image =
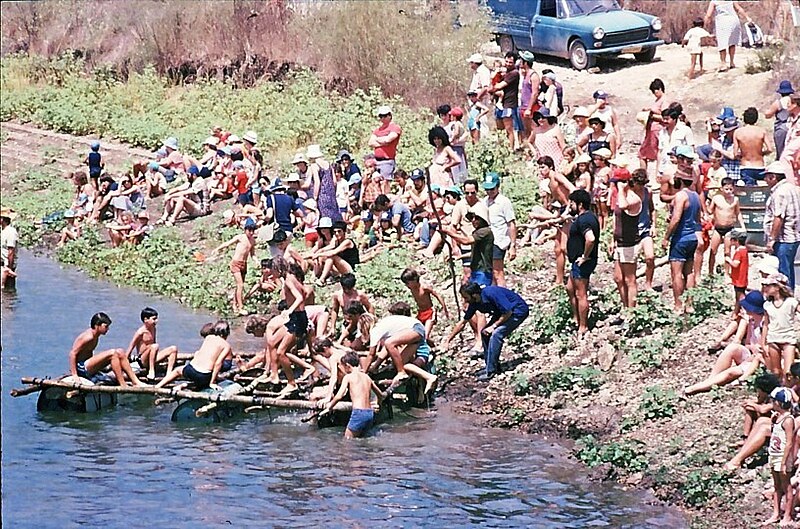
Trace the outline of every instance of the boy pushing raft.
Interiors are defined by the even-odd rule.
[[[360,369],[360,361],[358,355],[354,352],[350,351],[343,356],[339,364],[345,373],[339,391],[332,399],[321,401],[321,405],[326,407],[322,413],[330,413],[334,406],[349,392],[352,404],[351,416],[345,431],[345,439],[363,437],[367,434],[373,422],[374,412],[370,404],[370,394],[373,390],[378,396],[379,401],[383,399],[383,394],[370,377]]]

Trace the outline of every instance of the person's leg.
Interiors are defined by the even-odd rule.
[[[588,332],[588,317],[589,309],[588,292],[589,279],[575,279],[575,292],[578,308],[578,332],[579,336]]]
[[[781,344],[782,354],[782,375],[784,378],[789,374],[790,368],[795,359],[796,353],[796,346],[793,344]]]
[[[322,283],[323,284],[330,274],[333,267],[333,259],[325,259],[322,265],[320,274],[317,282],[318,284]]]
[[[708,244],[703,237],[698,237],[698,243],[694,252],[692,259],[692,268],[694,276],[698,281],[702,274],[703,263],[704,259],[703,259],[705,251],[708,249]],[[688,284],[686,288],[691,288]]]
[[[703,57],[703,52],[699,53],[699,72],[702,73],[704,72]]]
[[[708,259],[709,269],[708,275],[712,277],[715,273],[716,255],[719,249],[720,244],[723,240],[722,236],[719,233],[715,228],[711,233],[710,247]]]
[[[636,300],[638,292],[638,289],[636,277],[636,262],[632,263],[621,263],[621,269],[624,280],[624,288],[626,291],[626,306],[631,308],[636,306]]]
[[[435,256],[435,252],[441,247],[444,242],[440,233],[438,230],[434,231],[426,248],[419,254],[423,257],[429,259],[433,258]]]
[[[764,356],[766,369],[772,373],[779,377],[783,377],[783,374],[781,366],[781,350],[777,344],[768,344],[767,349]]]
[[[296,345],[296,336],[288,331],[280,342],[277,349],[277,363],[280,365],[287,380],[287,384],[283,391],[284,392],[289,392],[297,389],[291,363],[287,355],[290,350]]]
[[[232,270],[232,274],[235,282],[232,304],[234,313],[237,314],[242,311],[244,306],[243,297],[244,283],[243,272],[237,268],[236,270]]]
[[[571,274],[567,280],[566,288],[567,290],[573,315],[575,322],[579,325],[580,321],[578,313],[578,302],[576,294],[576,285],[574,280]]]
[[[508,117],[502,119],[504,129],[505,129],[509,143],[510,150],[513,152],[516,146],[515,143],[515,134],[512,117]]]
[[[725,70],[727,69],[726,60],[727,62],[727,53],[725,49],[720,49],[719,51],[720,63],[720,70],[724,71]]]
[[[694,54],[690,54],[690,67],[687,75],[690,80],[694,78],[694,72],[696,61],[696,55]]]
[[[334,256],[329,260],[333,263],[333,268],[341,275],[355,272],[352,267],[349,263],[339,256]]]
[[[780,473],[771,468],[773,483],[772,503],[773,511],[771,517],[762,523],[762,526],[767,526],[776,523],[780,520],[781,516],[780,508],[782,491],[781,493],[780,488],[781,482],[780,477]]]
[[[653,280],[655,268],[655,254],[653,241],[652,237],[647,236],[641,242],[645,263],[645,279],[644,290],[652,290],[653,286]]]
[[[734,62],[735,57],[736,47],[735,45],[731,45],[728,49],[729,61],[729,67],[731,68],[735,68],[735,60]]]
[[[793,519],[795,504],[795,497],[792,485],[791,484],[791,475],[787,472],[782,472],[782,479],[781,488],[784,501],[784,514],[781,523],[782,527],[793,523]]]
[[[683,302],[681,298],[685,287],[685,280],[682,272],[685,262],[679,261],[670,261],[670,269],[674,303],[675,311],[678,312],[682,311],[683,307]]]
[[[504,272],[504,259],[493,259],[492,264],[493,280],[493,284],[502,287],[506,287],[506,282]]]
[[[758,452],[771,436],[771,419],[768,417],[759,417],[753,426],[744,444],[730,461],[725,464],[724,469],[734,469],[739,468],[746,459]]]
[[[698,393],[710,391],[713,387],[727,384],[739,378],[742,374],[742,370],[737,366],[735,366],[718,373],[712,373],[709,377],[702,381],[693,385],[684,388],[684,394],[689,395],[693,395]]]
[[[183,366],[181,366],[169,372],[166,375],[159,383],[157,383],[155,387],[158,388],[164,387],[165,385],[182,376],[183,374]]]
[[[500,354],[506,337],[512,333],[525,319],[516,316],[512,316],[504,323],[496,328],[489,338],[486,354],[486,361],[487,375],[499,374],[500,370]]]
[[[618,258],[614,262],[613,279],[617,287],[618,292],[621,300],[622,307],[628,307],[627,286],[623,272],[621,264]]]
[[[682,273],[685,278],[685,285],[684,292],[689,289],[696,287],[696,280],[698,276],[695,275],[694,259],[687,259],[683,266]],[[692,299],[688,298],[685,300],[686,310],[691,310],[691,300]]]
[[[566,234],[563,228],[559,228],[554,243],[556,267],[556,284],[560,286],[564,284],[565,269],[566,263]]]
[[[409,329],[396,334],[385,340],[384,345],[386,351],[391,358],[397,373],[395,380],[398,380],[409,377],[404,368],[404,363],[399,347],[404,345],[411,351],[416,351],[422,338],[414,329]]]
[[[407,372],[425,382],[424,395],[426,395],[434,388],[438,378],[437,376],[432,374],[418,366],[413,362],[405,363],[404,367]]]
[[[794,262],[800,243],[790,243],[776,242],[773,249],[773,254],[779,259],[779,271],[788,278],[788,287],[794,291],[795,283]]]
[[[173,210],[171,215],[166,224],[174,224],[179,216],[183,211],[186,206],[187,200],[189,200],[184,197],[180,197],[175,200]]]
[[[167,373],[170,373],[174,368],[174,366],[177,360],[178,350],[177,346],[170,346],[158,352],[158,355],[156,359],[156,363],[160,363],[167,358]]]

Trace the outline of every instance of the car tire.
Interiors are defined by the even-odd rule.
[[[506,34],[502,34],[498,36],[497,41],[499,45],[501,53],[503,55],[509,52],[516,52],[517,50],[516,46],[511,35]]]
[[[634,56],[637,62],[651,62],[654,60],[656,53],[656,47],[652,47],[640,53],[634,54]]]
[[[582,41],[576,38],[569,46],[569,59],[572,66],[578,70],[582,70],[593,67],[595,64],[595,58],[587,53],[586,48]]]

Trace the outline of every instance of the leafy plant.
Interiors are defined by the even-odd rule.
[[[625,341],[622,346],[622,349],[631,364],[640,370],[651,370],[659,367],[663,364],[665,349],[670,347],[663,338],[654,336],[643,338],[635,342]],[[671,336],[673,334],[667,333]]]
[[[710,500],[716,497],[724,496],[727,492],[730,480],[730,474],[712,470],[696,470],[689,473],[686,479],[679,489],[686,504],[695,507],[704,505]]]
[[[531,381],[529,376],[522,372],[518,371],[513,374],[511,382],[515,395],[522,396],[529,394],[531,387]]]
[[[645,388],[639,408],[644,420],[653,420],[671,417],[675,414],[676,393],[672,390],[665,390],[660,386],[656,385]]]
[[[617,475],[620,470],[631,473],[645,470],[649,464],[644,451],[644,442],[633,440],[626,440],[604,444],[599,442],[593,435],[581,437],[577,442],[576,455],[579,460],[588,466],[593,467],[606,463],[612,465],[612,474]]]
[[[651,291],[643,291],[638,293],[636,306],[629,310],[628,317],[626,321],[628,328],[627,332],[628,336],[637,336],[650,333],[659,329],[665,328],[672,325],[674,320],[674,316],[671,310],[665,303],[662,298],[658,293]]]
[[[593,391],[601,387],[603,383],[601,372],[592,366],[570,367],[561,367],[555,371],[540,375],[535,382],[536,391],[541,395],[547,397],[557,391],[562,391],[569,390],[577,386],[590,391]]]
[[[552,292],[554,298],[547,309],[533,313],[531,318],[533,327],[539,332],[536,343],[546,343],[552,340],[553,338],[562,334],[574,324],[571,307],[568,295],[565,288],[561,286],[557,286]]]
[[[509,425],[514,426],[518,425],[524,422],[526,418],[526,412],[524,409],[513,407],[508,410]]]
[[[722,286],[721,279],[717,276],[706,276],[700,284],[686,291],[684,297],[688,304],[690,299],[693,312],[687,314],[686,323],[690,326],[695,326],[709,318],[718,315],[728,309],[726,302],[726,291]]]

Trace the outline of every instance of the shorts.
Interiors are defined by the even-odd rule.
[[[434,312],[433,306],[427,309],[419,312],[418,311],[417,318],[420,322],[425,323],[433,318]]]
[[[421,323],[415,323],[412,328],[417,334],[419,334],[423,341],[425,341],[426,337],[426,331],[424,325]]]
[[[694,255],[698,245],[698,241],[696,239],[692,240],[688,240],[675,242],[674,239],[670,246],[668,258],[669,261],[685,262],[694,259]]]
[[[636,263],[641,250],[641,245],[637,243],[636,245],[627,247],[616,246],[614,253],[613,260],[626,264]]]
[[[374,413],[372,409],[353,409],[347,427],[348,430],[355,433],[364,433],[372,426],[374,418]]]
[[[305,309],[292,312],[289,316],[289,320],[285,325],[288,332],[296,336],[299,340],[303,338],[307,335],[309,322]]]
[[[758,180],[764,180],[765,168],[740,168],[740,177],[745,183],[745,185],[755,185]]]
[[[595,258],[591,260],[585,261],[582,265],[578,265],[576,261],[571,264],[571,271],[570,273],[572,278],[575,279],[589,280],[591,275],[594,271],[597,265],[597,261]]]
[[[319,233],[316,231],[313,232],[305,233],[304,236],[305,241],[312,244],[317,242],[319,238]]]
[[[376,160],[376,168],[377,170],[385,181],[393,181],[394,172],[396,167],[396,161],[392,159],[388,159],[384,160]]]
[[[736,286],[734,284],[734,290],[735,294],[739,294],[744,295],[746,294],[746,287],[742,287]]]
[[[79,377],[92,381],[92,374],[89,373],[85,367],[85,363],[83,362],[78,362],[77,365],[77,373]]]
[[[183,368],[182,374],[184,378],[194,383],[197,387],[196,389],[200,390],[208,388],[211,382],[212,374],[211,372],[200,372],[189,363],[187,363]]]
[[[470,275],[469,281],[476,283],[480,286],[484,287],[491,286],[492,282],[492,274],[486,272],[482,270],[473,270]]]
[[[222,364],[221,368],[221,372],[223,372],[231,370],[233,366],[233,360],[231,359],[225,359]]]
[[[731,231],[735,228],[735,226],[721,227],[719,227],[715,226],[714,228],[717,233],[723,238]]]
[[[245,206],[243,205],[253,204],[253,190],[249,190],[244,193],[240,193],[237,197],[237,201],[240,205]]]
[[[768,465],[769,469],[775,472],[780,472],[783,459],[783,456],[769,455],[768,460]],[[787,473],[792,471],[792,462],[787,460],[787,467],[786,471]]]
[[[235,274],[240,272],[243,279],[246,275],[247,271],[247,262],[240,260],[232,260],[229,267],[230,271]]]
[[[493,245],[492,254],[492,259],[495,260],[504,260],[506,253],[507,250],[499,248],[497,245]]]

